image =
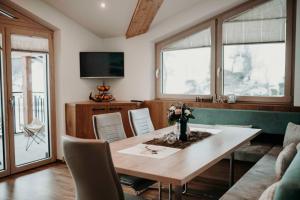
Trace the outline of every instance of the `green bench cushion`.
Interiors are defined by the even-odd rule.
[[[203,124],[216,125],[214,124],[235,125],[253,125],[253,128],[257,128],[262,129],[264,133],[273,134],[284,134],[288,123],[292,122],[296,124],[300,124],[300,112],[286,112],[270,111],[248,110],[225,109],[203,108],[194,108],[193,114],[195,117],[195,119],[190,119],[190,123]]]
[[[296,200],[300,199],[300,152],[298,152],[283,176],[279,184],[276,189],[275,194],[275,200]]]

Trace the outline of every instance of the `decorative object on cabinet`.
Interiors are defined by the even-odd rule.
[[[109,102],[115,100],[115,99],[111,93],[109,92],[110,88],[110,86],[106,85],[105,85],[104,81],[103,84],[97,87],[97,90],[100,92],[93,97],[92,92],[91,92],[89,96],[89,100],[92,100],[96,102]]]
[[[234,103],[236,103],[236,98],[237,100],[236,95],[232,94],[229,94],[227,97],[227,103],[231,103],[229,104]]]

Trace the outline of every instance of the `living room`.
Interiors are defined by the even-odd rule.
[[[293,185],[300,177],[299,146],[300,136],[300,4],[298,0],[127,0],[4,0],[0,2],[1,92],[0,171],[0,199],[125,199],[181,199],[299,199],[300,184]],[[111,173],[95,170],[104,162],[91,153],[94,144],[107,150],[107,141],[109,145],[109,152],[98,152],[108,156]],[[116,175],[117,179],[101,178],[105,174]],[[138,124],[142,115],[147,118],[142,124]],[[142,155],[138,148],[143,148],[147,155]],[[94,177],[88,180],[77,177]],[[101,180],[98,187],[92,186]],[[102,127],[107,122],[109,127]],[[79,147],[89,142],[86,147]]]

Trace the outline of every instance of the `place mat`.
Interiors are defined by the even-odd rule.
[[[147,157],[159,159],[165,158],[181,150],[182,149],[177,148],[173,148],[161,146],[145,144],[140,144],[124,149],[117,151],[120,153],[131,155]]]
[[[164,141],[160,138],[156,138],[149,141],[142,143],[144,144],[155,145],[167,147],[183,149],[195,143],[211,136],[212,135],[214,134],[207,132],[191,131],[191,132],[189,136],[188,141],[183,142],[180,140],[176,140],[175,143],[171,144],[170,144],[165,141]]]

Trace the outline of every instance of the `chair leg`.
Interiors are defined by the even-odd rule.
[[[159,192],[158,190],[159,195],[158,193],[158,199],[161,200],[162,200],[162,185],[160,181],[158,184],[159,185],[158,188]]]
[[[169,200],[172,200],[172,194],[173,196],[172,192],[173,194],[172,188],[172,184],[169,184]]]
[[[186,182],[183,186],[183,190],[182,194],[186,194],[187,192],[188,186]]]
[[[31,136],[29,136],[27,142],[26,146],[26,150],[27,152],[29,148],[30,148],[34,141],[36,142],[34,138]],[[30,139],[32,139],[31,142],[30,141],[29,143]]]

